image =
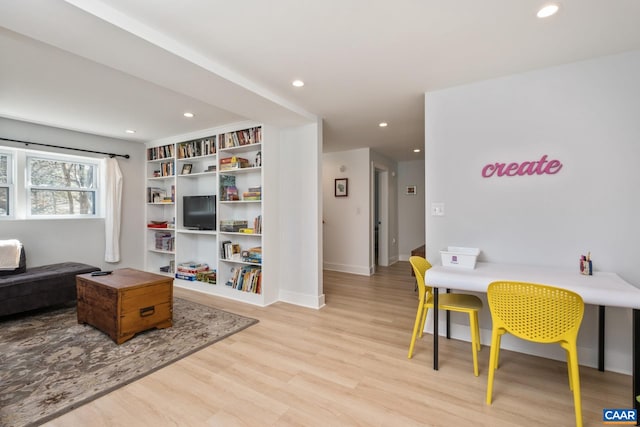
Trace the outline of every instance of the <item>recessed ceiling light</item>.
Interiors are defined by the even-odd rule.
[[[387,127],[388,125],[388,123],[386,122],[380,122],[379,125],[379,127]]]
[[[293,86],[296,87],[303,87],[305,83],[301,80],[294,80],[292,83]]]
[[[193,118],[195,115],[195,114],[190,112],[186,112],[182,115],[185,117],[189,118]]]
[[[540,9],[537,13],[537,17],[540,18],[544,18],[549,17],[555,14],[559,10],[559,6],[555,4],[549,4]]]
[[[417,148],[413,150],[413,152],[418,153],[422,150],[418,148]]]
[[[135,134],[136,132],[135,130],[127,129],[125,132],[129,134]]]

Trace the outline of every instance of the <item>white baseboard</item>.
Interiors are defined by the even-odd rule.
[[[365,266],[349,265],[333,263],[329,263],[325,262],[322,267],[326,270],[341,272],[354,274],[361,275],[369,276],[371,275],[369,267]]]

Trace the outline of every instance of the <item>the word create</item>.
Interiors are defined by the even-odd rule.
[[[559,172],[563,165],[559,160],[547,160],[547,155],[543,155],[539,161],[525,161],[521,163],[511,162],[513,163],[491,163],[484,166],[482,170],[482,177],[487,178],[494,176],[502,177],[503,176],[517,176],[532,175],[555,174]]]

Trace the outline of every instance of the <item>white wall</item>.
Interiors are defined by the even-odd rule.
[[[640,51],[521,74],[426,94],[425,108],[426,210],[433,201],[445,202],[445,217],[426,216],[427,256],[434,260],[439,258],[438,250],[450,244],[482,248],[481,260],[488,261],[577,268],[579,255],[591,251],[595,270],[615,272],[635,285],[640,284],[640,273],[637,268],[637,246],[640,239],[640,226],[636,218],[640,205],[637,194],[640,172],[637,163],[640,156],[640,80]],[[607,308],[605,369],[626,372],[631,371],[631,310]],[[563,168],[555,175],[482,178],[481,170],[486,163],[535,161],[545,154],[562,162]],[[597,353],[595,307],[588,307],[581,329],[579,343],[581,364],[595,366]],[[553,352],[544,348],[540,354],[564,357],[562,352]],[[490,328],[487,309],[482,322],[485,329]]]
[[[279,300],[318,309],[324,305],[324,297],[322,283],[322,241],[321,224],[322,206],[320,196],[322,189],[321,173],[322,129],[321,122],[298,127],[282,129],[280,133],[279,156],[279,191],[277,219],[279,227],[274,230],[274,236],[269,236],[278,240],[278,248],[270,247],[279,250]],[[265,200],[272,198],[267,193]]]
[[[323,249],[324,269],[364,275],[369,275],[370,240],[370,156],[368,148],[323,154],[322,174],[323,214]],[[348,178],[348,197],[334,197],[334,182],[335,178]],[[343,172],[339,171],[341,166],[347,169]]]
[[[398,242],[399,260],[408,261],[412,250],[424,244],[425,244],[425,187],[424,183],[425,171],[425,160],[414,160],[412,161],[403,161],[398,163],[397,185],[398,203]],[[416,195],[406,195],[406,187],[411,185],[416,185]]]
[[[15,238],[21,240],[25,246],[28,267],[68,261],[82,262],[105,269],[111,269],[128,267],[135,268],[143,268],[143,245],[144,221],[142,205],[144,198],[144,172],[145,148],[143,144],[65,130],[19,121],[0,118],[0,136],[5,138],[43,143],[90,150],[131,155],[130,159],[118,158],[123,177],[123,195],[122,218],[120,247],[121,251],[121,263],[104,263],[105,237],[103,219],[45,220],[0,220],[0,238]],[[64,150],[46,149],[53,152],[77,155],[81,154],[97,157],[103,156]],[[11,144],[0,140],[0,145],[24,148],[24,144]],[[35,150],[44,148],[32,145],[27,148]]]

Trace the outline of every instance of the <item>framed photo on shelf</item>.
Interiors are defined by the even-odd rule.
[[[409,195],[416,195],[416,185],[411,185],[406,187],[406,194]]]
[[[190,174],[192,170],[192,164],[185,163],[182,168],[181,174],[184,175]]]
[[[338,178],[340,179],[335,179],[335,184],[334,193],[335,197],[347,197],[348,195],[348,178]]]

